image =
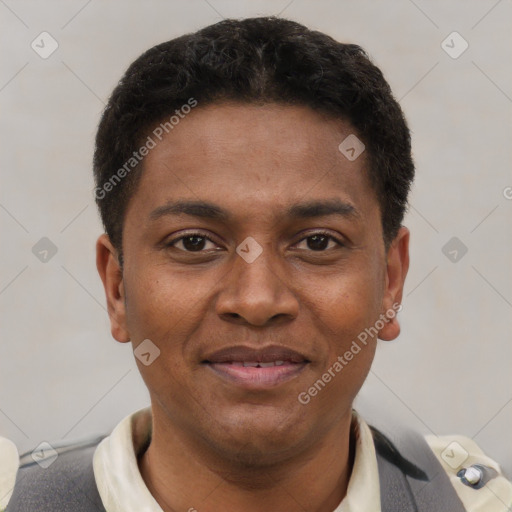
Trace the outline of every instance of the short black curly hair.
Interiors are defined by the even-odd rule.
[[[387,247],[400,228],[407,205],[407,198],[414,175],[410,133],[402,111],[382,73],[370,60],[366,52],[358,45],[340,43],[324,33],[313,31],[294,21],[276,17],[258,17],[239,20],[227,19],[197,31],[157,45],[145,52],[131,64],[114,90],[103,113],[97,133],[94,157],[95,196],[105,230],[122,259],[122,237],[124,216],[129,201],[135,191],[142,167],[134,157],[134,152],[158,124],[193,101],[200,106],[228,100],[249,103],[277,102],[283,104],[308,106],[332,117],[349,122],[365,145],[369,163],[368,175],[379,202],[385,243]]]

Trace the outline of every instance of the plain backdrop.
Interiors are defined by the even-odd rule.
[[[512,475],[512,360],[511,185],[512,37],[512,6],[510,1],[333,1],[277,0],[271,1],[209,0],[170,1],[0,0],[1,193],[0,198],[1,255],[0,434],[14,441],[21,453],[44,441],[72,440],[110,431],[124,416],[149,404],[149,395],[138,372],[130,345],[115,343],[110,334],[103,289],[95,267],[95,242],[102,229],[94,203],[91,164],[95,131],[106,100],[127,66],[143,51],[156,44],[226,18],[278,14],[327,33],[340,41],[361,44],[383,71],[407,117],[412,131],[417,175],[405,224],[411,229],[411,264],[401,313],[402,335],[394,342],[380,342],[374,366],[355,406],[369,421],[402,423],[427,434],[470,436]],[[55,247],[42,262],[37,245],[45,236]],[[45,52],[53,45],[45,30],[59,46],[47,59],[40,56],[43,36]]]

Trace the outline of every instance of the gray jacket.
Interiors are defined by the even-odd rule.
[[[400,441],[394,444],[378,430],[371,427],[376,449],[380,481],[382,512],[461,512],[465,510],[445,472],[422,436],[410,431],[399,437]],[[30,451],[22,455],[13,493],[5,512],[106,512],[97,489],[93,469],[93,455],[98,444],[106,435],[81,442],[55,448],[59,455],[52,465],[44,469],[32,459]],[[487,475],[485,479],[492,478],[492,475]]]

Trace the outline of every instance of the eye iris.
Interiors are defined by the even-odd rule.
[[[203,249],[206,241],[204,237],[195,235],[191,235],[183,238],[182,240],[183,244],[186,250],[195,251],[199,251]]]
[[[309,248],[316,251],[317,250],[322,250],[326,248],[328,244],[328,237],[324,235],[313,235],[309,237],[308,236],[307,242],[308,248]]]

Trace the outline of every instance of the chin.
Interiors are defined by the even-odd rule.
[[[284,443],[283,439],[275,440],[269,439],[269,435],[265,434],[248,436],[246,431],[239,438],[221,439],[210,439],[211,445],[222,459],[229,462],[236,467],[237,466],[245,471],[252,469],[256,471],[271,467],[277,464],[282,464],[296,456],[297,452],[296,444],[287,439]]]
[[[220,420],[213,429],[209,428],[207,435],[209,444],[223,457],[245,466],[262,467],[271,465],[297,455],[297,449],[307,444],[308,432],[306,422],[300,420],[289,413],[279,414],[274,410],[264,411],[253,410],[242,414],[238,411],[229,415],[217,416]]]

